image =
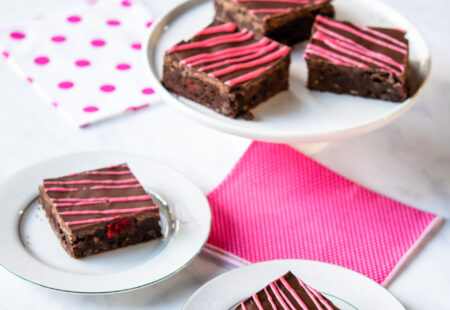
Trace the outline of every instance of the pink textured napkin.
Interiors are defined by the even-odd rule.
[[[118,115],[139,110],[148,107],[156,98],[147,78],[141,54],[141,44],[145,34],[152,23],[152,14],[140,1],[122,0],[85,0],[75,2],[65,8],[48,12],[31,20],[18,24],[0,28],[0,52],[13,69],[25,79],[42,97],[79,126],[86,127],[92,123]]]
[[[387,284],[418,247],[442,220],[435,215],[418,210],[364,188],[326,168],[288,146],[268,143],[254,142],[249,148],[222,184],[208,195],[213,215],[212,229],[206,250],[236,265],[276,259],[286,259],[290,258],[316,260],[343,266],[363,274],[382,284]]]

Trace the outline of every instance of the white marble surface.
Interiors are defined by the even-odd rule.
[[[207,193],[218,184],[245,150],[250,141],[216,132],[194,123],[162,103],[157,104],[145,111],[101,124],[85,130],[75,128],[33,92],[31,88],[8,68],[4,61],[0,61],[0,182],[19,170],[41,160],[63,154],[88,150],[117,150],[141,154],[169,163],[191,177]],[[410,19],[422,32],[430,46],[433,56],[433,74],[430,83],[416,106],[404,116],[389,126],[368,135],[334,143],[314,158],[332,169],[369,188],[422,209],[450,218],[450,77],[448,73],[450,66],[448,34],[450,30],[450,3],[446,0],[419,1],[415,0],[390,0],[390,4]],[[69,295],[51,291],[29,284],[0,268],[0,309],[44,309],[97,309],[180,309],[189,296],[202,284],[229,268],[202,254],[182,272],[158,285],[133,292],[106,296],[91,296]],[[449,309],[448,296],[450,289],[450,224],[447,223],[388,288],[410,309]],[[0,24],[5,24],[66,5],[71,0],[12,1],[0,0]],[[180,1],[174,0],[150,0],[146,2],[161,12]]]

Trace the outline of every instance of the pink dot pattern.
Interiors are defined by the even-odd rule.
[[[85,67],[90,66],[90,61],[85,59],[80,59],[76,61],[75,60],[75,65],[78,67]]]
[[[214,190],[208,196],[212,212],[212,228],[208,243],[252,263],[277,259],[304,259],[321,261],[342,266],[366,275],[379,283],[387,283],[398,268],[423,239],[423,237],[442,220],[435,215],[418,210],[369,190],[337,174],[286,145],[257,142],[253,142],[225,180]]]
[[[70,7],[62,9],[55,14],[45,14],[33,20],[29,25],[12,27],[0,34],[0,41],[3,49],[0,53],[0,57],[5,58],[14,57],[15,62],[25,74],[25,79],[36,84],[47,98],[53,98],[48,102],[75,120],[79,127],[123,113],[133,112],[149,107],[156,97],[152,88],[144,83],[147,79],[144,67],[135,65],[142,60],[139,52],[142,48],[140,41],[153,22],[150,18],[153,14],[141,3],[128,0],[110,0],[95,6],[96,0],[86,0],[90,6],[81,6],[77,9]]]
[[[70,81],[63,81],[58,84],[58,86],[59,88],[64,89],[70,89],[74,87],[74,83]]]
[[[83,110],[85,112],[89,113],[93,113],[99,111],[99,108],[96,106],[86,106],[88,107],[84,107]]]
[[[114,19],[107,20],[107,25],[115,27],[113,26],[120,26],[121,24],[122,23],[118,20]]]
[[[66,41],[66,37],[61,35],[56,35],[52,37],[51,40],[56,43],[61,43],[65,41]]]
[[[102,47],[106,45],[106,41],[102,39],[95,39],[91,41],[91,45],[95,47]]]
[[[118,70],[125,71],[130,69],[131,67],[132,66],[126,63],[121,63],[117,65],[116,64],[116,69]]]
[[[16,31],[10,33],[10,37],[15,40],[20,40],[25,39],[26,35],[22,32]]]
[[[67,17],[67,21],[70,23],[78,23],[82,21],[80,20],[82,20],[80,16],[76,15],[72,15],[72,16]]]
[[[36,57],[34,60],[34,62],[38,65],[45,65],[49,63],[50,61],[50,59],[48,57],[44,56],[39,56],[41,57]]]
[[[112,92],[116,90],[116,87],[113,85],[109,84],[105,84],[101,86],[100,89],[103,92],[108,93]]]

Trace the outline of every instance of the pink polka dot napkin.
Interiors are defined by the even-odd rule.
[[[424,212],[388,198],[367,189],[337,174],[288,146],[268,143],[254,142],[249,148],[225,180],[214,190],[208,196],[213,215],[212,228],[206,251],[237,265],[276,259],[304,259],[321,261],[343,266],[363,274],[382,284],[387,284],[431,233],[438,227],[442,219],[432,214]]]
[[[77,2],[62,11],[49,12],[25,23],[0,29],[0,52],[10,65],[30,83],[33,88],[49,103],[59,110],[81,127],[85,127],[95,122],[114,116],[148,107],[150,103],[156,99],[152,87],[148,85],[141,53],[141,44],[145,34],[152,23],[151,12],[145,7],[137,2],[113,0],[94,1],[90,0],[83,2]]]

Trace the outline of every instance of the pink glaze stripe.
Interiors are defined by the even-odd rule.
[[[351,50],[364,55],[359,55],[355,57],[360,58],[365,55],[369,56],[372,58],[378,59],[386,63],[399,68],[402,73],[405,69],[405,65],[399,63],[388,56],[368,49],[352,40],[340,35],[325,28],[319,25],[316,25],[317,31],[313,34],[313,39],[321,41],[330,46],[338,46],[339,48]],[[378,64],[380,62],[374,62]],[[345,50],[344,53],[348,52]]]
[[[80,189],[76,188],[71,188],[57,187],[53,187],[51,188],[45,188],[45,192],[70,192],[77,191]]]
[[[220,24],[222,25],[213,26],[197,32],[195,36],[201,36],[214,34],[228,32],[233,32],[237,30],[237,28],[236,24],[229,22],[230,23]]]
[[[264,291],[270,304],[273,309],[277,309],[276,305],[273,300],[270,294],[267,289],[268,288],[264,288]]]
[[[305,4],[316,4],[326,2],[330,0],[317,0],[313,1],[307,0],[236,0],[234,1],[241,2],[262,2],[281,3],[286,3]]]
[[[285,294],[280,288],[278,285],[278,284],[275,280],[274,285],[282,297],[285,302],[289,307],[290,309],[295,310],[295,307],[289,299]],[[308,310],[306,306],[304,307],[300,304],[303,310]]]
[[[209,62],[218,61],[228,58],[246,55],[270,43],[272,41],[265,37],[257,42],[250,44],[242,46],[229,48],[221,50],[216,52],[210,53],[204,53],[192,56],[181,60],[181,64],[187,64],[191,66],[194,66]]]
[[[264,38],[257,42],[242,46],[227,48],[216,52],[208,53],[204,53],[196,55],[183,59],[180,63],[185,64],[189,64],[193,66],[201,64],[205,61],[210,59],[214,59],[219,56],[228,55],[232,55],[235,53],[244,51],[266,45],[272,41],[269,39],[264,37]],[[220,58],[219,61],[224,58]]]
[[[306,285],[309,291],[311,291],[318,300],[325,306],[327,310],[334,310],[328,302],[323,297],[318,291],[313,288],[307,285]]]
[[[212,77],[218,77],[235,72],[236,71],[246,69],[265,64],[283,57],[287,55],[290,51],[290,48],[288,46],[284,46],[278,50],[256,60],[240,64],[232,65],[223,69],[212,72],[208,74]]]
[[[281,305],[283,308],[283,310],[290,310],[289,306],[286,303],[283,298],[280,294],[279,289],[275,281],[271,283],[270,282],[269,286],[277,299],[277,300]]]
[[[115,180],[86,180],[66,181],[44,181],[44,185],[57,184],[121,184],[134,183],[138,183],[138,180],[134,178],[135,179]]]
[[[70,226],[88,224],[92,224],[102,222],[107,222],[120,219],[120,218],[118,215],[117,217],[101,218],[95,219],[91,219],[75,221],[66,222],[67,225]]]
[[[253,299],[258,309],[259,310],[264,310],[264,308],[261,303],[257,295],[258,294],[254,294],[253,296],[252,294],[252,299]]]
[[[133,173],[129,170],[125,171],[92,171],[83,173],[81,174],[96,175],[124,175],[131,174]]]
[[[287,13],[293,11],[293,9],[291,8],[263,8],[259,9],[250,9],[249,11],[255,14],[259,14],[282,13]]]
[[[308,308],[301,299],[295,291],[290,285],[284,277],[283,275],[280,279],[280,280],[284,287],[288,290],[291,295],[296,301],[303,309],[308,310]]]
[[[208,39],[174,46],[166,53],[168,54],[180,51],[195,49],[199,49],[211,47],[223,44],[232,43],[236,43],[245,41],[250,40],[253,36],[253,32],[244,29],[244,30],[236,33],[215,37]]]
[[[134,201],[151,200],[151,196],[147,195],[144,195],[140,196],[134,196],[114,197],[108,197],[88,198],[68,198],[52,199],[52,201],[59,202],[79,202],[100,201],[108,201],[117,202],[130,201]]]
[[[307,47],[305,53],[309,54],[313,54],[324,58],[328,58],[333,59],[335,63],[339,64],[344,65],[350,64],[361,68],[369,68],[369,66],[364,63],[342,55],[331,51],[324,48],[320,46],[310,43]]]
[[[371,33],[371,34],[379,37],[392,42],[393,43],[405,48],[405,49],[408,48],[408,45],[404,42],[398,40],[386,34],[371,28],[362,26],[360,25],[355,25],[355,27],[356,27],[363,31]],[[405,33],[404,29],[403,31],[402,29],[401,32]]]
[[[390,72],[401,73],[401,71],[397,69],[391,67],[382,62],[378,61],[363,54],[367,51],[351,51],[354,49],[350,46],[343,47],[344,44],[330,37],[326,36],[319,32],[316,32],[313,37],[315,39],[321,41],[333,49],[339,52],[359,59],[367,63],[370,63],[378,66]],[[368,52],[367,55],[371,55]]]
[[[242,310],[247,310],[246,306],[245,306],[244,302],[245,301],[241,302],[240,307],[241,305]]]
[[[109,186],[105,186],[101,185],[95,186],[90,187],[91,190],[99,190],[106,189],[104,190],[111,189],[123,189],[134,188],[138,188],[142,186],[139,184],[135,184],[133,185],[127,185]]]
[[[59,212],[60,215],[72,216],[73,215],[85,215],[106,214],[116,214],[133,213],[137,213],[158,209],[158,207],[156,206],[149,206],[147,207],[134,208],[126,209],[121,209],[99,210],[91,210],[75,211],[71,211]]]
[[[352,34],[360,37],[384,47],[394,50],[400,53],[405,54],[407,53],[407,49],[385,42],[367,34],[357,30],[351,27],[346,25],[318,15],[316,18],[316,22],[318,21],[332,27],[340,29]]]
[[[202,67],[197,70],[201,71],[206,71],[221,67],[223,66],[232,64],[237,63],[244,62],[258,58],[276,49],[279,45],[280,44],[274,41],[268,45],[264,47],[258,48],[256,52],[246,56],[242,57],[235,58],[229,59],[219,62],[206,66]]]
[[[324,310],[323,309],[320,303],[316,298],[314,294],[310,291],[306,285],[302,280],[297,278],[298,281],[300,285],[305,291],[309,297],[313,302],[316,307],[320,310]],[[297,293],[296,295],[298,296]]]
[[[233,79],[231,79],[225,82],[225,84],[231,87],[240,83],[242,83],[248,81],[257,77],[266,71],[270,69],[270,67],[264,67],[253,71],[246,74],[241,75]]]

